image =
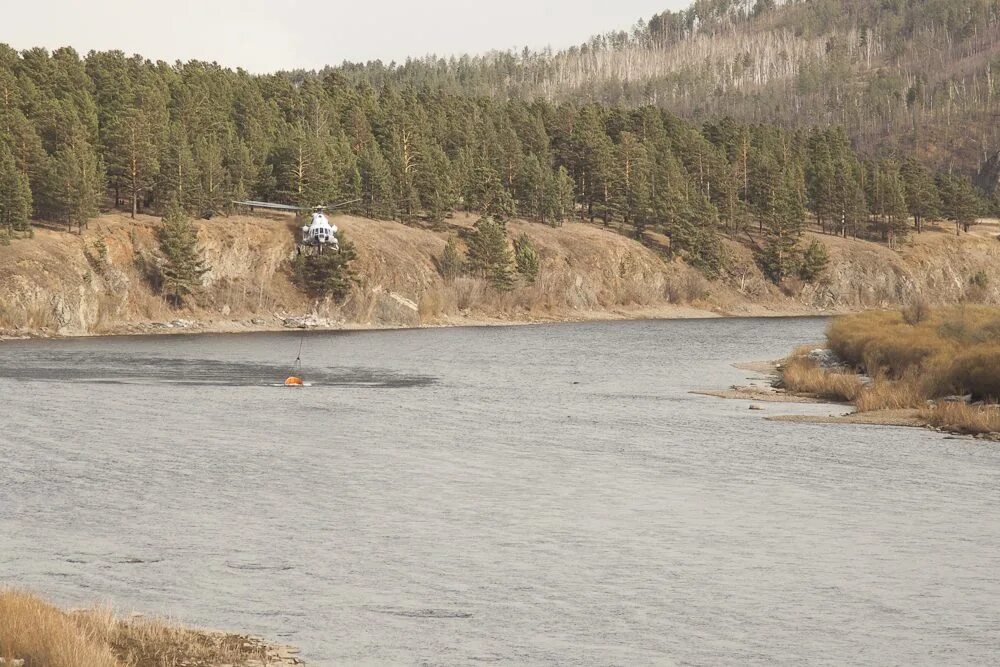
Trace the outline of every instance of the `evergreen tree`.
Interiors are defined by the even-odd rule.
[[[156,146],[153,121],[144,110],[137,108],[130,108],[116,121],[110,131],[109,168],[124,181],[129,196],[131,215],[135,218],[140,206],[140,199],[146,195],[154,183],[159,171],[159,163]]]
[[[370,142],[363,149],[358,162],[361,196],[367,217],[392,218],[396,216],[396,209],[393,193],[392,175],[380,149],[374,142]]]
[[[536,249],[530,238],[526,234],[522,234],[514,241],[515,253],[515,261],[518,273],[530,284],[534,284],[539,272],[540,266],[540,260]]]
[[[510,250],[505,227],[503,223],[484,216],[475,224],[475,228],[468,240],[468,268],[470,272],[491,281],[494,287],[501,290],[510,290],[513,286],[513,272],[512,268],[513,258]]]
[[[223,148],[215,137],[209,136],[198,140],[195,144],[193,156],[200,180],[199,185],[199,198],[196,212],[200,215],[209,218],[225,209],[230,199],[230,194],[228,190],[227,175],[224,164],[224,155]]]
[[[293,282],[306,293],[315,298],[330,298],[336,301],[340,301],[347,297],[355,281],[354,274],[350,265],[356,258],[356,250],[342,232],[338,235],[340,248],[339,252],[324,252],[316,254],[298,254],[292,264]]]
[[[874,199],[874,209],[877,225],[880,229],[884,240],[888,242],[890,248],[895,247],[897,238],[905,237],[908,227],[907,217],[908,213],[904,186],[897,162],[890,160],[885,160],[874,167],[874,182],[876,183]]]
[[[197,243],[197,232],[187,215],[174,202],[162,220],[158,233],[160,255],[159,268],[159,289],[174,306],[180,306],[188,296],[195,294],[200,288],[204,274],[210,270],[203,260],[202,253]]]
[[[768,194],[768,213],[765,220],[766,230],[766,237],[761,259],[761,263],[765,271],[776,283],[780,283],[789,275],[793,273],[798,265],[797,245],[802,229],[804,211],[797,186],[794,172],[790,169],[785,169]]]
[[[650,219],[651,208],[650,165],[645,146],[631,133],[625,132],[622,136],[617,150],[616,173],[616,186],[613,198],[614,206],[626,225],[633,225],[636,238],[641,240],[644,231]]]
[[[457,238],[451,235],[447,242],[441,258],[439,262],[439,271],[446,282],[451,282],[460,275],[464,267],[465,261],[459,248]]]
[[[910,158],[905,161],[901,168],[901,175],[904,184],[906,204],[909,214],[913,217],[917,233],[921,232],[924,220],[932,218],[940,214],[941,202],[937,187],[929,171],[914,159]]]
[[[968,231],[978,218],[981,208],[981,204],[978,197],[970,184],[967,180],[951,175],[943,175],[939,178],[938,185],[943,204],[942,209],[946,217],[956,223],[956,234],[960,234],[960,230]]]
[[[32,205],[32,197],[27,176],[18,168],[13,156],[4,141],[0,140],[0,223],[5,229],[5,233],[8,238],[16,231],[29,229],[28,222]]]
[[[161,201],[175,202],[186,211],[193,212],[198,209],[201,198],[199,174],[187,135],[186,129],[178,123],[174,123],[169,129],[169,137],[159,161],[160,168],[156,186],[157,196]]]
[[[47,211],[56,218],[65,222],[70,230],[74,222],[80,230],[87,225],[88,221],[99,213],[99,206],[104,187],[104,169],[96,153],[86,141],[77,136],[68,144],[60,148],[54,156],[50,168],[50,174],[46,188],[48,202]]]
[[[799,275],[801,279],[807,282],[814,282],[820,278],[825,271],[829,263],[829,256],[826,247],[818,241],[812,240],[803,253],[802,260],[799,270]]]

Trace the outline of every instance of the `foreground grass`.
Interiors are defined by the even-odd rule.
[[[947,308],[932,312],[926,307],[913,308],[897,313],[874,312],[837,318],[827,332],[828,345],[853,371],[824,369],[802,349],[783,363],[781,381],[786,390],[832,400],[853,403],[860,413],[908,409],[917,410],[921,420],[931,426],[965,434],[1000,434],[1000,318],[1000,308],[980,306]],[[969,401],[941,401],[948,396],[968,397]],[[869,376],[865,382],[859,372]]]
[[[930,425],[947,431],[969,435],[983,435],[1000,433],[1000,406],[972,406],[962,403],[940,403],[920,409],[919,416]]]
[[[25,667],[164,667],[182,665],[194,667],[284,664],[280,659],[271,659],[273,650],[253,638],[176,627],[157,620],[148,619],[125,621],[117,618],[108,610],[95,610],[67,613],[28,593],[0,590],[0,656],[9,664],[23,659]]]

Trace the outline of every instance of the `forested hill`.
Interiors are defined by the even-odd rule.
[[[201,62],[168,64],[112,51],[81,56],[71,49],[15,51],[0,44],[0,243],[30,234],[29,218],[79,227],[108,207],[161,214],[172,201],[195,216],[231,212],[231,200],[249,197],[309,206],[336,200],[360,200],[350,213],[422,224],[438,221],[458,208],[502,221],[513,216],[557,225],[572,215],[614,226],[715,276],[725,269],[724,236],[749,246],[775,283],[793,275],[816,280],[823,249],[799,241],[811,220],[826,233],[877,239],[893,246],[928,219],[947,218],[966,228],[991,205],[961,171],[952,172],[907,151],[870,153],[858,149],[840,127],[806,129],[715,118],[694,124],[661,107],[502,100],[457,92],[414,79],[354,81],[348,69],[292,77],[286,74],[256,76]],[[646,27],[666,48],[678,41],[713,46],[707,26],[688,36]],[[866,38],[879,55],[887,48],[873,27]],[[763,9],[749,24],[778,20],[783,14]],[[734,32],[733,19],[718,18],[719,33]],[[775,92],[773,105],[791,104]],[[655,25],[674,25],[670,14]]]
[[[558,52],[503,52],[444,59],[429,57],[396,66],[377,62],[336,68],[349,79],[380,85],[389,81],[453,93],[506,99],[587,102],[635,107],[652,104],[697,122],[725,115],[749,123],[777,123],[787,127],[841,125],[864,154],[887,149],[913,150],[935,167],[972,173],[1000,147],[1000,0],[696,0],[688,10],[661,13],[628,29],[596,36],[579,46]]]

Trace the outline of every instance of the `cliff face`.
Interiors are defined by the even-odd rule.
[[[474,219],[458,215],[437,231],[346,216],[336,220],[358,250],[357,285],[343,305],[311,301],[291,285],[287,263],[294,255],[295,222],[289,217],[230,217],[198,222],[199,240],[211,269],[196,304],[175,310],[151,289],[147,270],[155,261],[157,218],[108,215],[95,220],[82,235],[38,228],[35,238],[0,247],[0,332],[78,334],[134,332],[173,328],[230,331],[316,324],[323,326],[398,326],[627,317],[661,317],[717,314],[804,314],[898,305],[919,293],[938,303],[953,303],[963,298],[1000,303],[1000,229],[980,228],[959,238],[944,231],[924,233],[899,252],[871,243],[817,235],[828,247],[832,259],[825,278],[817,285],[792,285],[780,290],[761,276],[748,249],[731,244],[728,277],[712,284],[678,261],[668,262],[635,241],[598,227],[573,222],[557,229],[515,220],[507,225],[511,237],[527,233],[542,257],[538,281],[501,294],[480,279],[464,277],[446,283],[436,268],[449,234],[463,234]]]

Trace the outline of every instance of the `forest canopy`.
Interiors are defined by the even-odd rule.
[[[254,75],[204,62],[165,64],[114,51],[80,55],[71,49],[16,51],[0,44],[0,220],[7,238],[24,231],[29,216],[80,226],[109,204],[135,212],[162,212],[168,201],[204,218],[230,210],[232,199],[253,198],[303,205],[358,199],[351,212],[371,217],[437,220],[460,208],[501,221],[514,215],[555,225],[572,215],[620,226],[641,239],[650,230],[667,236],[669,250],[713,276],[724,262],[719,241],[724,234],[752,245],[776,282],[800,270],[803,249],[798,246],[808,210],[828,233],[879,238],[893,244],[927,219],[945,217],[967,227],[986,206],[967,178],[935,171],[903,150],[873,158],[857,150],[846,130],[834,127],[801,128],[720,118],[696,124],[655,105],[631,106],[476,96],[404,77],[373,78],[337,68],[318,73]]]

